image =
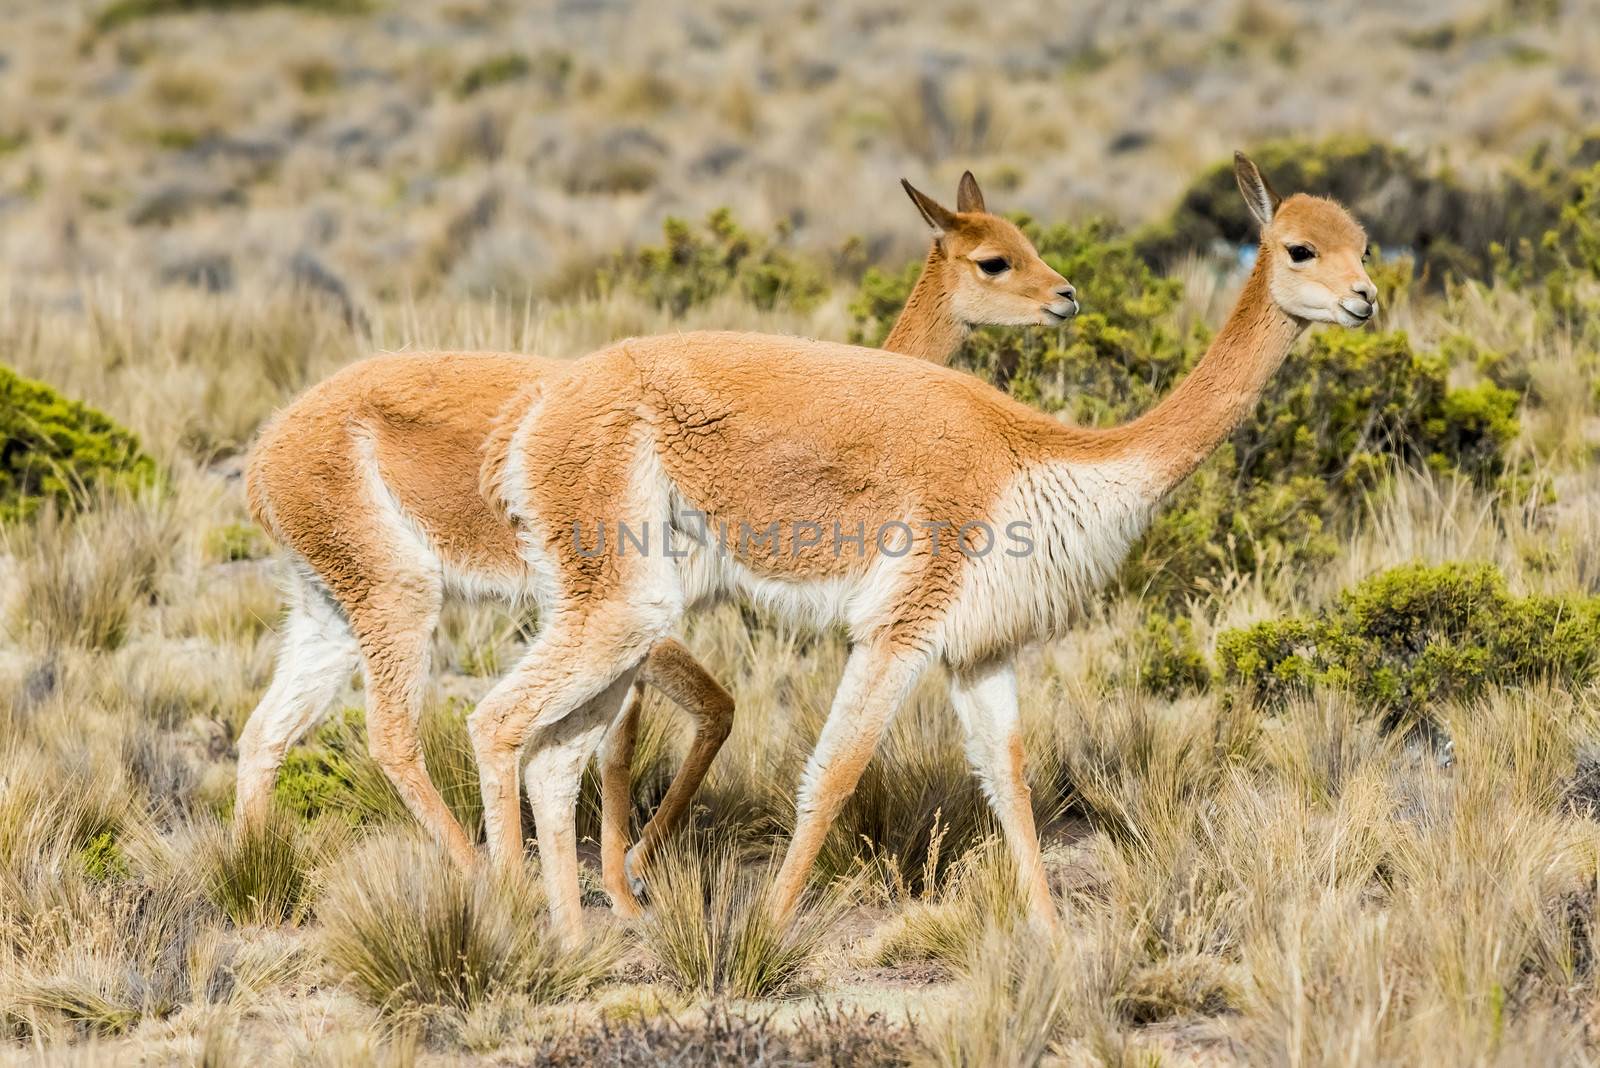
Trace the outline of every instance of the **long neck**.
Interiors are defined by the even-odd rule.
[[[1259,257],[1231,313],[1196,367],[1161,403],[1138,419],[1106,434],[1118,454],[1143,458],[1153,468],[1155,494],[1159,500],[1181,484],[1238,426],[1257,403],[1265,387],[1287,355],[1305,325],[1282,310],[1271,297],[1267,276],[1267,255]]]
[[[943,283],[945,256],[940,244],[935,240],[914,287],[883,345],[883,349],[940,364],[948,364],[966,339],[968,328],[955,314],[951,298]]]

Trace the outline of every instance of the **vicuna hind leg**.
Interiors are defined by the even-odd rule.
[[[635,918],[642,914],[638,902],[628,885],[625,875],[625,862],[632,804],[631,789],[631,767],[643,697],[643,680],[635,682],[625,701],[624,707],[602,739],[598,754],[601,784],[601,848],[602,882],[612,902],[613,910],[624,917]]]
[[[641,839],[625,857],[625,870],[634,893],[642,891],[642,872],[662,840],[680,825],[716,756],[731,733],[734,710],[733,698],[693,657],[682,644],[670,638],[655,645],[641,670],[645,682],[661,691],[696,720],[696,731],[690,750],[658,808],[641,832]]]
[[[689,650],[675,639],[664,639],[652,648],[626,706],[601,745],[602,808],[602,879],[617,912],[631,917],[639,912],[634,895],[643,893],[642,872],[658,845],[681,823],[718,752],[731,733],[734,704],[730,695],[693,657]],[[691,748],[656,811],[642,830],[640,842],[624,855],[631,806],[630,772],[644,685],[654,686],[694,718],[697,727]]]
[[[615,715],[638,666],[655,640],[670,626],[670,620],[642,621],[618,614],[607,621],[600,612],[580,620],[573,612],[556,610],[516,667],[489,692],[469,717],[468,724],[479,768],[490,854],[498,865],[518,864],[522,851],[517,759],[531,737],[535,747],[529,759],[528,795],[534,809],[542,868],[552,914],[560,934],[569,944],[580,940],[582,925],[578,894],[574,824],[577,793],[584,765]]]
[[[429,670],[431,640],[442,602],[442,584],[438,574],[420,571],[394,575],[369,589],[366,598],[350,616],[365,658],[368,700],[367,723],[369,751],[414,816],[464,871],[475,863],[476,850],[428,774],[423,756],[418,723]]]
[[[1011,663],[992,663],[973,670],[953,673],[950,690],[953,705],[964,730],[968,759],[1004,831],[1031,920],[1042,930],[1053,933],[1058,924],[1041,857],[1031,804],[1031,794],[1024,775],[1024,759],[1015,671]]]
[[[235,825],[241,829],[263,818],[270,802],[273,785],[288,749],[324,716],[358,664],[359,648],[343,613],[321,582],[296,560],[289,590],[290,602],[272,682],[248,720],[238,742]]]

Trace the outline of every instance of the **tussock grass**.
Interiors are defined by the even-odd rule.
[[[35,3],[10,18],[0,124],[0,351],[6,364],[102,411],[136,434],[162,474],[157,492],[76,500],[75,515],[14,516],[0,531],[0,1061],[368,1064],[467,1058],[652,1064],[677,1057],[899,1064],[910,1040],[933,1063],[1577,1064],[1593,1061],[1600,703],[1575,677],[1436,701],[1415,728],[1389,730],[1365,699],[1313,679],[1270,710],[1214,675],[1220,634],[1264,621],[1314,617],[1362,582],[1404,564],[1493,564],[1515,598],[1600,594],[1600,280],[1594,276],[1594,176],[1570,164],[1573,121],[1595,90],[1589,11],[1541,2],[1466,13],[1444,2],[1329,10],[1337,39],[1308,13],[1154,4],[1040,35],[1030,4],[937,7],[916,18],[849,5],[769,6],[710,16],[681,3],[635,6],[628,34],[582,33],[518,4],[421,0],[373,19],[310,16],[347,0],[103,0],[87,9]],[[1065,932],[1055,945],[1018,926],[1012,881],[937,677],[902,711],[820,858],[821,879],[859,878],[850,945],[761,928],[767,847],[791,828],[795,785],[836,686],[847,644],[731,605],[687,624],[686,640],[737,699],[734,732],[698,798],[682,862],[659,878],[638,964],[617,988],[589,989],[611,949],[572,959],[550,946],[536,887],[457,876],[425,846],[367,750],[359,717],[338,719],[291,753],[274,834],[235,844],[216,822],[231,804],[236,733],[273,667],[279,593],[238,491],[242,452],[265,418],[297,390],[376,348],[502,349],[573,357],[625,336],[717,327],[841,339],[886,331],[927,237],[892,182],[899,173],[943,196],[970,165],[996,207],[1035,214],[1086,310],[1062,331],[980,331],[962,359],[1026,401],[1099,425],[1148,408],[1220,320],[1239,283],[1231,261],[1164,225],[1189,181],[1258,133],[1263,88],[1277,83],[1286,166],[1379,191],[1357,210],[1377,233],[1436,212],[1453,188],[1529,189],[1534,209],[1570,204],[1557,247],[1531,250],[1470,220],[1473,280],[1438,285],[1462,245],[1382,249],[1372,268],[1384,294],[1379,332],[1314,332],[1228,456],[1208,463],[1116,592],[1019,665],[1031,784]],[[439,685],[422,721],[428,768],[469,830],[478,827],[478,787],[459,715],[520,653],[535,623],[503,610],[450,607],[433,650]],[[1419,134],[1441,186],[1416,188],[1413,170],[1340,165],[1314,142],[1380,114]],[[652,698],[633,770],[637,829],[681,759],[689,723]],[[810,988],[885,1008],[845,1022],[792,1003],[687,1008],[756,989],[777,1000]],[[660,248],[664,212],[699,221],[725,205],[741,227],[677,229],[679,252]],[[1221,169],[1196,187],[1243,231],[1232,180]],[[864,959],[908,965],[893,983],[856,971]],[[1134,247],[1200,250],[1157,269]],[[597,272],[655,263],[607,292]],[[1475,252],[1489,236],[1509,247],[1503,270]],[[1416,73],[1347,85],[1354,69]],[[1373,158],[1422,165],[1419,157],[1374,146]],[[590,780],[579,827],[596,833]],[[984,76],[997,54],[1016,77]]]
[[[971,961],[972,970],[957,1008],[933,1026],[925,1040],[927,1061],[934,1065],[968,1068],[978,1065],[1013,1068],[1038,1065],[1051,1050],[1062,1027],[1068,997],[1072,994],[1070,973],[1063,965],[1060,947],[1037,937],[1020,937],[991,926],[980,936]]]
[[[645,942],[677,987],[707,995],[752,998],[785,996],[801,989],[828,933],[840,919],[849,902],[846,890],[836,884],[807,895],[788,924],[780,928],[769,916],[766,897],[777,869],[772,859],[753,858],[736,844],[723,839],[705,841],[685,836],[663,850],[652,863],[647,879],[650,906],[641,926]]]
[[[171,555],[178,533],[174,512],[157,500],[136,501],[112,498],[85,514],[73,518],[52,508],[44,508],[36,524],[0,529],[0,550],[20,560],[8,629],[37,648],[76,647],[92,650],[113,650],[123,643],[171,566]]]
[[[308,828],[274,805],[264,819],[239,827],[226,828],[217,824],[204,833],[193,854],[207,896],[236,926],[271,925],[302,920],[311,902],[315,866],[329,853],[328,836],[337,834],[338,828],[330,824]]]
[[[579,995],[605,976],[615,961],[619,942],[603,934],[577,950],[562,949],[549,926],[543,898],[532,875],[492,876],[484,872],[464,877],[440,852],[413,837],[388,835],[366,842],[344,858],[317,904],[323,951],[331,966],[361,997],[392,1017],[421,1014],[424,1020],[456,1019],[495,996],[515,994],[537,1005]]]
[[[935,961],[953,967],[970,966],[988,932],[1010,930],[1022,916],[1024,907],[1014,868],[1003,842],[993,838],[964,855],[943,883],[927,882],[940,888],[919,899],[908,901],[902,910],[887,923],[877,936],[869,958],[878,964],[893,965],[916,961]]]

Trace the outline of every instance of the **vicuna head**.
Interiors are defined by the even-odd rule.
[[[1253,162],[1242,153],[1235,152],[1235,176],[1248,207],[1262,227],[1260,255],[1264,260],[1271,297],[1286,313],[1300,320],[1357,326],[1367,322],[1376,314],[1378,294],[1364,267],[1368,246],[1364,230],[1337,202],[1301,193],[1282,200],[1272,189]]]
[[[952,212],[902,179],[901,183],[931,229],[942,261],[928,267],[942,272],[941,289],[950,295],[952,311],[967,325],[1056,325],[1078,312],[1074,286],[1044,262],[1026,236],[1012,223],[987,212],[976,180],[969,171],[963,175],[958,190],[956,211]]]

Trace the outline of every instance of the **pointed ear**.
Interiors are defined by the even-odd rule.
[[[1236,181],[1250,212],[1262,227],[1269,225],[1282,200],[1271,187],[1254,163],[1241,152],[1236,151],[1234,156]]]
[[[933,232],[934,236],[939,237],[953,230],[955,226],[955,217],[953,213],[914,187],[902,177],[901,183],[910,198]]]
[[[960,181],[957,194],[956,210],[961,213],[986,211],[983,196],[974,175],[970,170],[964,172]]]

